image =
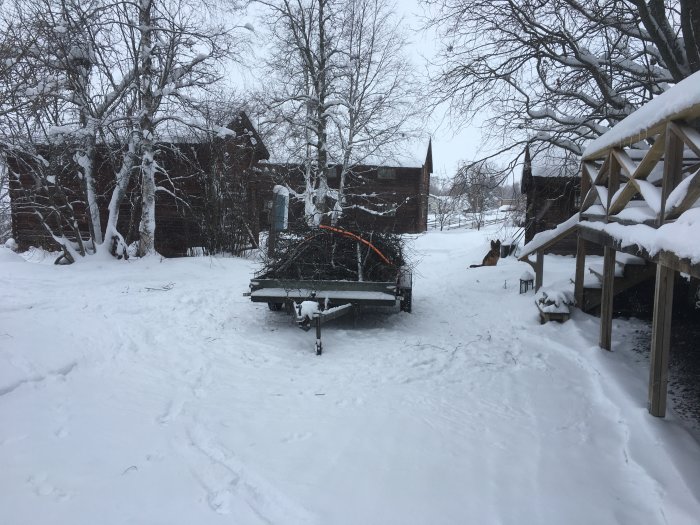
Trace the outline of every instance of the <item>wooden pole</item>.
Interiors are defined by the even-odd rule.
[[[584,279],[585,271],[586,249],[586,240],[579,234],[577,238],[576,265],[575,276],[575,300],[577,305],[580,309],[584,309]]]
[[[277,213],[278,204],[277,194],[273,192],[272,198],[272,202],[270,212],[270,221],[269,233],[267,241],[267,254],[269,258],[274,257],[277,240],[277,227],[276,229]]]
[[[614,282],[615,260],[616,251],[612,248],[605,246],[604,251],[603,286],[602,285],[601,304],[600,337],[599,345],[604,349],[610,351],[611,349],[612,327],[613,300],[614,294]]]
[[[543,282],[543,261],[544,251],[541,249],[536,251],[535,276],[535,289],[536,293],[542,286]]]
[[[666,135],[665,151],[664,158],[664,170],[662,184],[662,191],[660,211],[656,221],[659,226],[664,223],[666,211],[666,202],[670,194],[680,182],[682,178],[682,167],[684,144],[680,137],[674,131],[673,127],[670,122]]]
[[[668,372],[668,366],[670,351],[670,339],[675,271],[658,263],[657,268],[652,329],[651,356],[648,401],[648,409],[652,416],[665,417],[667,392]]]

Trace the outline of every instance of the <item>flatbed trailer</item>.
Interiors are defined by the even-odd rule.
[[[398,307],[401,311],[412,312],[412,273],[405,267],[399,270],[395,281],[388,282],[331,280],[308,280],[278,279],[262,276],[251,279],[249,296],[252,302],[267,303],[270,310],[277,311],[285,310],[296,315],[296,321],[301,328],[309,330],[312,324],[316,326],[316,352],[319,356],[322,352],[321,333],[321,324],[351,312],[357,312],[364,307]],[[316,306],[310,307],[313,302]]]

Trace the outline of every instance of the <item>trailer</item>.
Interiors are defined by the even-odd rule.
[[[304,330],[309,330],[313,326],[316,330],[315,350],[317,355],[322,354],[321,327],[324,323],[351,313],[357,315],[363,307],[394,307],[398,310],[410,313],[412,309],[412,273],[408,268],[404,267],[398,270],[395,281],[389,282],[327,280],[306,280],[278,279],[262,276],[251,279],[249,296],[252,302],[267,303],[271,311],[285,311],[294,315],[297,325]]]
[[[250,290],[247,294],[253,302],[267,303],[271,311],[285,311],[295,315],[298,326],[306,330],[316,327],[316,354],[322,354],[321,324],[353,312],[356,316],[363,307],[394,307],[398,310],[412,312],[412,273],[408,265],[404,262],[400,237],[390,233],[350,231],[336,226],[320,225],[313,228],[307,227],[282,235],[275,233],[268,242],[268,259],[264,268],[250,282]]]

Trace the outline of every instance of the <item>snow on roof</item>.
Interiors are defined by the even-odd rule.
[[[533,177],[550,178],[556,178],[560,177],[571,178],[580,176],[580,172],[578,170],[573,172],[567,169],[567,165],[564,163],[554,165],[552,164],[542,164],[534,162],[531,165],[531,172]]]
[[[406,140],[385,151],[374,153],[365,157],[358,162],[358,164],[394,167],[422,167],[425,163],[429,145],[429,138],[418,138]]]
[[[647,251],[652,257],[663,251],[672,252],[682,259],[690,259],[692,265],[700,263],[700,217],[700,208],[693,208],[683,213],[675,222],[665,224],[657,228],[643,224],[631,225],[624,225],[617,223],[585,222],[586,228],[603,231],[621,241],[622,247],[626,247],[635,245]]]
[[[646,135],[654,133],[669,120],[694,117],[700,115],[700,72],[696,72],[682,81],[672,88],[649,102],[634,112],[601,136],[589,143],[583,154],[583,160],[597,158],[610,147],[628,145],[639,142]]]

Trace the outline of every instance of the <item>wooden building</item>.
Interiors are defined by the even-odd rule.
[[[521,186],[521,191],[526,197],[525,232],[525,242],[528,243],[538,233],[552,229],[579,211],[580,203],[580,174],[576,171],[572,171],[565,163],[553,164],[547,164],[531,159],[529,145],[525,151],[525,159],[522,173]],[[576,250],[576,235],[570,235],[548,249],[548,253],[565,254],[574,254]]]
[[[345,185],[346,204],[340,223],[344,227],[366,230],[391,231],[397,233],[420,233],[427,230],[428,205],[430,178],[433,170],[432,157],[432,144],[429,142],[424,161],[420,166],[412,166],[406,162],[401,165],[354,165],[347,175]],[[304,192],[303,166],[296,164],[285,164],[263,163],[258,168],[269,180],[264,199],[267,204],[261,211],[260,221],[270,220],[268,210],[272,199],[272,188],[275,183],[287,186],[298,193]],[[326,172],[329,187],[337,190],[340,180],[340,166],[330,166]],[[303,202],[291,200],[289,212],[291,222],[303,219]]]
[[[156,226],[155,249],[164,256],[186,255],[190,250],[202,248],[213,251],[230,250],[236,245],[256,243],[260,229],[257,210],[262,204],[260,187],[263,183],[252,168],[261,160],[269,158],[269,153],[245,113],[241,111],[218,136],[202,139],[191,136],[157,142],[155,160],[159,168],[156,177]],[[54,232],[66,232],[71,230],[66,223],[74,220],[83,238],[88,235],[89,227],[83,187],[76,174],[80,171],[74,159],[66,154],[64,145],[46,145],[39,148],[43,158],[48,159],[48,165],[40,167],[25,159],[9,159],[12,233],[21,250],[33,245],[51,249],[57,246],[36,212],[46,209],[45,220]],[[107,223],[107,208],[114,186],[114,172],[119,169],[123,152],[103,145],[98,147],[95,172],[95,188],[102,227]],[[118,229],[129,243],[137,240],[141,208],[137,166],[120,208]]]

